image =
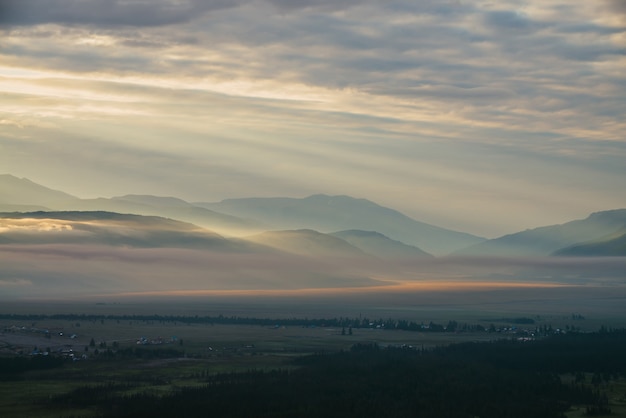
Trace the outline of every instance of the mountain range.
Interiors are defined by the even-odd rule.
[[[192,224],[161,217],[115,213],[102,211],[64,211],[60,212],[50,211],[0,213],[0,244],[18,244],[23,245],[62,244],[98,245],[134,247],[139,248],[191,248],[225,252],[261,252],[268,249],[246,241],[227,239],[213,232]]]
[[[620,231],[601,238],[597,240],[580,244],[577,244],[555,251],[554,255],[567,256],[622,256],[626,255],[626,229],[621,229]]]
[[[201,295],[219,292],[289,292],[294,291],[353,292],[360,287],[364,293],[423,280],[457,280],[481,283],[487,280],[534,282],[543,283],[547,280],[578,284],[597,279],[611,282],[623,280],[624,257],[590,259],[585,256],[625,256],[626,226],[626,209],[594,213],[585,219],[521,232],[490,240],[420,222],[371,201],[344,196],[316,195],[301,199],[283,198],[231,199],[216,203],[192,203],[173,197],[130,195],[110,198],[84,199],[9,175],[0,175],[0,299],[23,298],[70,298],[184,294]]]
[[[546,226],[507,235],[473,245],[454,253],[458,255],[505,256],[583,255],[626,255],[626,251],[619,247],[619,240],[623,235],[626,228],[626,209],[620,209],[594,213],[585,219],[573,221],[558,225]],[[606,251],[602,250],[601,244],[605,245]]]
[[[244,218],[256,219],[276,229],[311,229],[325,233],[348,230],[376,231],[392,239],[414,246],[434,255],[443,255],[470,245],[484,241],[484,238],[461,232],[443,228],[415,220],[393,209],[384,207],[365,199],[357,199],[347,196],[331,196],[320,194],[301,199],[291,198],[258,198],[230,199],[215,203],[196,203],[198,206]]]
[[[169,247],[219,249],[223,251],[277,251],[291,254],[334,257],[375,257],[388,260],[447,255],[472,256],[626,256],[626,208],[593,213],[588,218],[559,225],[545,226],[492,239],[487,239],[417,221],[393,209],[381,206],[369,200],[343,196],[314,195],[304,198],[259,198],[229,199],[214,203],[202,202],[191,203],[177,198],[143,195],[129,195],[110,198],[84,199],[6,174],[0,176],[0,212],[6,212],[0,225],[0,243],[39,243],[56,241],[62,243],[95,242],[108,245],[125,245],[137,247]],[[26,217],[37,219],[55,219],[58,230],[36,236],[37,227],[30,226],[20,229],[19,220]]]
[[[377,231],[392,240],[399,241],[436,255],[442,255],[485,239],[473,235],[438,227],[414,220],[392,209],[383,207],[367,200],[343,196],[317,195],[302,199],[280,198],[227,200],[213,204],[209,203],[191,203],[172,197],[129,195],[110,198],[80,199],[66,193],[49,189],[25,179],[20,179],[10,175],[0,175],[0,211],[6,212],[39,210],[48,211],[102,211],[165,217],[193,223],[225,236],[243,237],[269,231],[297,229],[310,229],[325,233],[347,230]]]

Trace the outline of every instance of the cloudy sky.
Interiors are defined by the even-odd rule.
[[[214,201],[232,197],[273,196],[303,197],[313,193],[346,194],[391,206],[419,220],[489,237],[587,216],[589,212],[626,206],[626,0],[523,0],[517,1],[411,0],[0,0],[0,172],[16,175],[82,197],[112,196],[133,193],[171,195],[192,201]]]

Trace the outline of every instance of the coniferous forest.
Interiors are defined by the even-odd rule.
[[[604,330],[597,333],[573,333],[553,336],[535,341],[501,340],[490,342],[461,343],[429,349],[398,347],[383,347],[373,344],[356,344],[349,350],[327,354],[316,354],[295,358],[294,368],[274,370],[249,370],[245,372],[206,374],[199,385],[179,388],[166,394],[152,391],[129,392],[128,384],[90,384],[65,394],[52,397],[47,401],[49,408],[61,411],[69,404],[93,408],[103,417],[130,416],[301,417],[472,417],[493,418],[514,417],[559,418],[574,405],[585,410],[586,417],[611,414],[603,387],[626,376],[626,330]]]

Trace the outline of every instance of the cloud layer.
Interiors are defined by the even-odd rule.
[[[623,2],[543,1],[502,2],[361,0],[327,1],[242,0],[238,1],[123,1],[51,0],[45,8],[33,0],[0,0],[0,163],[7,171],[83,197],[141,192],[179,196],[191,200],[211,200],[247,196],[302,196],[318,192],[355,195],[394,207],[424,221],[488,236],[584,216],[593,211],[626,206],[624,188],[626,148],[626,35]]]
[[[107,295],[111,297],[124,294],[147,295],[182,295],[215,296],[233,294],[264,295],[309,295],[323,294],[335,297],[368,293],[384,298],[390,295],[418,296],[440,292],[461,294],[464,301],[474,303],[472,293],[476,291],[492,292],[501,289],[527,289],[530,297],[540,297],[546,288],[609,288],[616,299],[624,297],[623,271],[626,266],[625,258],[466,258],[458,257],[410,260],[400,263],[385,263],[378,260],[308,257],[284,254],[230,253],[178,248],[134,248],[99,245],[48,244],[4,246],[0,247],[0,300],[39,298],[74,298]]]

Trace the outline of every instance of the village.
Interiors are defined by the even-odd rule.
[[[549,325],[539,325],[527,318],[505,318],[509,324],[470,325],[451,320],[445,325],[398,320],[382,320],[354,322],[347,326],[338,326],[335,320],[307,322],[291,320],[282,325],[280,320],[259,321],[253,318],[229,324],[185,324],[183,319],[179,318],[175,321],[136,320],[132,321],[105,320],[92,319],[88,321],[39,320],[28,323],[0,323],[0,356],[52,356],[65,358],[74,361],[82,361],[96,358],[104,353],[114,353],[121,348],[167,346],[179,348],[187,355],[195,357],[206,357],[228,353],[256,353],[282,351],[307,352],[307,347],[317,349],[326,343],[330,349],[337,348],[341,349],[355,343],[375,343],[382,347],[400,347],[406,349],[418,349],[443,343],[505,339],[514,339],[520,341],[530,341],[548,336],[580,331],[578,327],[567,325],[562,328]],[[572,316],[581,321],[582,316]]]

